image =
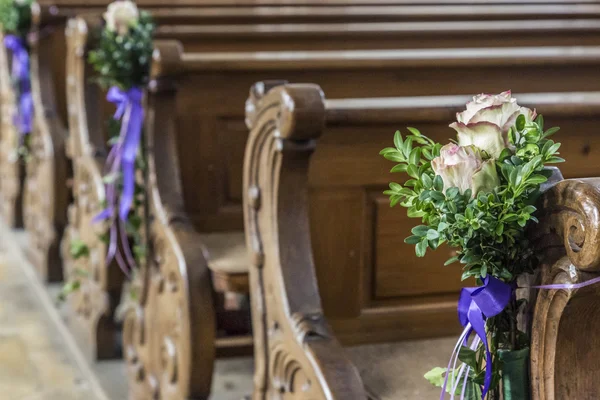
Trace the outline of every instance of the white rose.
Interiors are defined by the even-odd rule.
[[[123,36],[127,34],[129,29],[139,19],[139,12],[135,3],[129,0],[124,0],[120,1],[116,1],[108,5],[107,11],[104,14],[104,18],[106,22],[106,27],[109,31],[116,32],[118,35]]]
[[[495,164],[493,159],[483,160],[481,151],[475,146],[466,146],[464,147],[451,143],[442,147],[440,151],[440,155],[431,161],[433,171],[442,178],[444,186],[444,192],[448,189],[454,187],[458,188],[461,194],[466,190],[471,188],[473,197],[481,191],[487,192],[491,191],[500,184],[496,169]]]
[[[518,105],[516,99],[512,98],[510,90],[496,95],[482,94],[474,97],[466,106],[466,110],[457,114],[457,121],[449,126],[457,131],[458,141],[461,146],[474,145],[487,152],[491,156],[497,159],[504,148],[510,147],[508,133],[520,114],[524,114],[527,122],[534,120],[536,115],[535,111]]]

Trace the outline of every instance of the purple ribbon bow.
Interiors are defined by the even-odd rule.
[[[144,94],[140,88],[134,87],[126,91],[114,86],[109,89],[106,100],[118,106],[113,118],[121,121],[121,128],[118,141],[112,148],[107,158],[106,165],[106,171],[110,179],[106,184],[106,192],[107,208],[97,215],[94,219],[96,221],[108,219],[113,217],[117,199],[115,184],[115,176],[121,172],[123,185],[118,210],[119,219],[124,223],[119,224],[117,220],[111,225],[109,249],[106,262],[110,262],[116,254],[117,260],[123,269],[123,260],[117,252],[117,237],[116,224],[121,227],[122,246],[130,266],[134,266],[135,262],[130,249],[126,234],[125,225],[132,205],[135,192],[135,161],[141,138],[143,118],[142,98]]]
[[[453,359],[457,357],[460,348],[468,339],[473,330],[484,345],[486,353],[486,369],[482,394],[482,400],[486,396],[491,384],[493,370],[492,367],[492,359],[487,339],[485,327],[485,320],[499,314],[509,304],[512,294],[512,287],[502,281],[488,275],[483,281],[483,286],[478,287],[462,288],[458,304],[458,314],[461,325],[465,328],[454,350],[449,364],[441,394],[440,399],[443,400],[445,392],[451,364]],[[462,398],[464,398],[464,387],[463,394]]]
[[[13,121],[22,135],[31,132],[33,115],[33,103],[31,91],[29,59],[29,55],[22,39],[14,35],[7,35],[4,39],[4,45],[12,54],[12,62],[11,73],[12,79],[18,83],[19,91],[18,112]]]

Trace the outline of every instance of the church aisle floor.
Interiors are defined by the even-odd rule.
[[[97,391],[93,381],[82,370],[61,331],[52,320],[36,290],[37,280],[32,281],[33,268],[25,260],[15,240],[17,235],[9,231],[3,222],[0,226],[0,399],[14,400],[108,400]]]

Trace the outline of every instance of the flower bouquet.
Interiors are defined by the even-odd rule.
[[[145,167],[142,151],[142,129],[144,112],[142,102],[144,86],[148,83],[153,45],[153,34],[155,26],[148,12],[140,11],[132,1],[122,0],[109,4],[104,16],[104,25],[99,35],[98,46],[89,53],[89,62],[97,73],[96,81],[107,90],[107,100],[116,106],[116,112],[108,124],[111,150],[105,166],[106,208],[96,217],[96,221],[110,220],[110,229],[106,241],[108,245],[107,263],[114,258],[123,270],[127,274],[141,264],[145,254],[145,246],[141,230],[144,201],[144,187],[136,178],[136,173],[143,176]],[[121,244],[117,243],[117,237],[121,237]]]
[[[529,337],[517,324],[517,316],[524,306],[525,300],[517,300],[515,293],[517,276],[535,271],[538,261],[527,239],[526,230],[530,224],[537,222],[534,205],[540,193],[541,186],[552,175],[548,165],[565,161],[557,155],[560,145],[549,139],[559,128],[544,129],[543,117],[532,110],[518,105],[509,90],[498,95],[477,95],[466,106],[466,110],[457,114],[457,121],[450,125],[457,133],[457,140],[443,146],[427,137],[414,128],[408,128],[409,134],[404,137],[397,131],[394,137],[394,147],[382,149],[381,154],[387,159],[397,163],[390,172],[404,172],[410,177],[403,184],[391,183],[385,194],[389,195],[391,206],[399,204],[407,208],[409,217],[421,219],[422,223],[412,229],[412,235],[405,239],[406,243],[416,245],[416,256],[423,257],[428,249],[435,250],[443,243],[455,249],[455,254],[445,264],[460,262],[463,270],[462,279],[475,279],[479,286],[462,289],[458,305],[459,320],[465,329],[459,339],[447,367],[436,367],[424,376],[442,389],[441,399],[447,396],[470,399],[499,399],[501,394],[506,399],[529,399],[528,365]]]

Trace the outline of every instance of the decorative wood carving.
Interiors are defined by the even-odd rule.
[[[531,363],[532,393],[534,400],[596,399],[599,389],[598,376],[600,370],[595,349],[600,345],[600,341],[593,333],[600,329],[600,285],[596,284],[579,289],[539,290],[534,312],[532,330]],[[546,192],[541,201],[540,225],[535,227],[531,234],[537,245],[537,250],[544,256],[541,268],[541,284],[565,284],[581,282],[600,276],[600,179],[567,180],[560,182]]]
[[[25,173],[25,168],[24,164],[18,155],[18,150],[20,143],[20,134],[13,122],[14,116],[17,110],[17,103],[16,94],[13,89],[10,67],[10,58],[6,48],[2,45],[0,49],[0,132],[2,140],[0,142],[0,208],[4,219],[9,227],[23,227],[22,212],[22,186]],[[4,35],[0,33],[0,43],[3,43]]]
[[[140,290],[139,301],[126,315],[123,340],[129,375],[130,398],[137,400],[157,399],[166,400],[178,400],[186,398],[207,399],[210,393],[216,347],[215,342],[216,329],[211,276],[202,251],[200,236],[196,233],[184,210],[178,160],[175,139],[175,93],[172,83],[154,79],[150,84],[145,131],[148,172],[146,185],[149,204],[148,247],[148,263],[142,267],[137,284]],[[179,61],[179,48],[158,45],[155,51],[153,77]]]
[[[42,24],[40,10],[35,4],[32,8],[34,28],[29,39],[31,62],[31,83],[34,106],[34,120],[33,129],[29,136],[30,144],[30,156],[26,167],[27,173],[23,197],[24,225],[29,234],[28,255],[43,280],[58,281],[62,280],[62,270],[59,246],[66,223],[68,206],[70,195],[66,183],[70,178],[70,168],[65,152],[66,129],[57,113],[56,99],[51,64],[53,47],[47,42],[48,37],[40,36],[40,28]]]
[[[67,46],[67,97],[69,112],[69,131],[68,146],[73,166],[73,204],[69,207],[68,218],[68,226],[61,245],[65,279],[80,281],[80,288],[68,296],[68,302],[71,310],[70,325],[84,343],[83,347],[88,351],[91,358],[111,358],[118,355],[118,327],[114,317],[115,309],[119,303],[124,275],[116,263],[106,264],[107,245],[99,237],[107,231],[107,223],[94,223],[93,219],[103,208],[102,204],[105,197],[102,170],[106,153],[103,131],[104,124],[101,120],[100,94],[95,84],[90,81],[86,59],[89,37],[88,32],[93,22],[79,18],[70,20],[66,30]],[[70,253],[71,243],[75,239],[83,241],[89,250],[89,256],[76,259]]]
[[[253,86],[246,108],[247,112],[246,120],[251,131],[246,150],[244,168],[244,210],[247,244],[251,252],[253,263],[250,274],[255,350],[254,399],[280,398],[293,399],[365,399],[361,378],[332,333],[323,315],[312,258],[307,202],[308,163],[317,138],[321,135],[325,120],[325,101],[321,89],[315,85],[291,85],[276,87],[265,94],[267,88],[263,83]]]

